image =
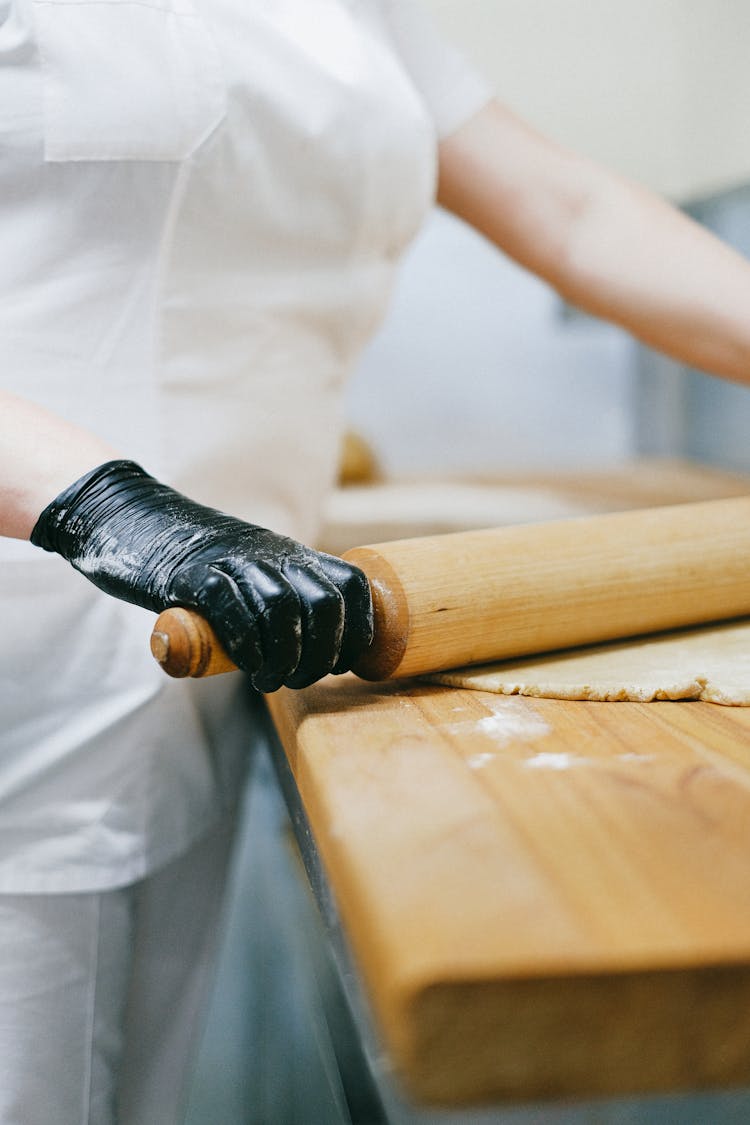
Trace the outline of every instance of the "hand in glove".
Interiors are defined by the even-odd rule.
[[[157,612],[175,605],[193,608],[209,621],[234,663],[248,672],[259,691],[270,692],[282,685],[303,688],[329,672],[347,672],[372,638],[372,607],[368,583],[361,571],[335,557],[314,551],[291,539],[244,522],[194,502],[155,479],[131,461],[111,461],[90,472],[58,496],[42,513],[31,535],[33,544],[60,554],[97,586],[111,595]]]

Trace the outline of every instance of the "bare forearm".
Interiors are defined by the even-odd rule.
[[[64,488],[94,467],[118,455],[106,442],[39,407],[7,392],[0,391],[0,535],[20,539],[28,539],[41,510]]]
[[[750,383],[750,262],[655,195],[603,173],[587,204],[571,227],[556,286],[570,302],[620,325],[646,343],[683,362],[736,381]]]
[[[439,200],[496,243],[501,249],[554,286],[571,303],[622,326],[644,342],[684,362],[737,381],[750,383],[750,262],[661,199],[539,136],[499,103],[492,103],[441,145]]]

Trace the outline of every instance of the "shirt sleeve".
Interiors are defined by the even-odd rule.
[[[380,15],[397,52],[432,116],[440,139],[446,137],[472,116],[490,100],[494,93],[491,83],[478,72],[458,50],[443,40],[425,10],[412,0],[376,0]]]

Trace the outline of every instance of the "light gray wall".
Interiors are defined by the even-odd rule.
[[[388,319],[364,357],[348,394],[348,422],[371,441],[388,474],[437,473],[496,473],[608,464],[630,457],[635,449],[632,358],[633,345],[623,333],[594,320],[569,321],[563,318],[561,302],[549,288],[516,266],[463,224],[437,210],[409,254]]]
[[[421,0],[441,29],[491,78],[500,97],[545,133],[678,200],[750,181],[750,130],[747,126],[747,108],[750,103],[750,2],[744,0],[580,0]]]
[[[637,428],[639,449],[645,453],[685,456],[733,470],[750,472],[750,388],[726,383],[671,362],[646,349],[640,349],[638,356]],[[692,215],[750,258],[750,185],[710,197],[692,204],[688,209]]]

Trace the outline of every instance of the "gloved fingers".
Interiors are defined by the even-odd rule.
[[[246,601],[233,578],[221,570],[205,563],[195,563],[179,569],[169,584],[169,597],[173,604],[187,606],[196,610],[211,624],[226,651],[238,667],[251,674],[256,673],[263,663],[263,653],[261,636],[253,609]]]
[[[296,670],[283,681],[289,688],[301,688],[307,686],[329,673],[337,663],[344,629],[344,603],[342,595],[336,587],[316,566],[287,563],[284,568],[284,573],[296,591],[301,607],[302,641],[302,652]]]
[[[349,670],[371,643],[373,636],[373,613],[372,598],[369,583],[364,573],[359,569],[331,555],[320,554],[320,564],[325,574],[334,584],[340,592],[344,600],[344,628],[338,660],[332,670],[334,674],[340,674]]]
[[[275,567],[262,563],[254,563],[241,567],[233,567],[231,572],[244,598],[253,607],[259,632],[262,651],[262,666],[255,671],[252,680],[257,690],[264,693],[276,691],[297,668],[302,650],[302,612],[299,598],[292,584]]]

